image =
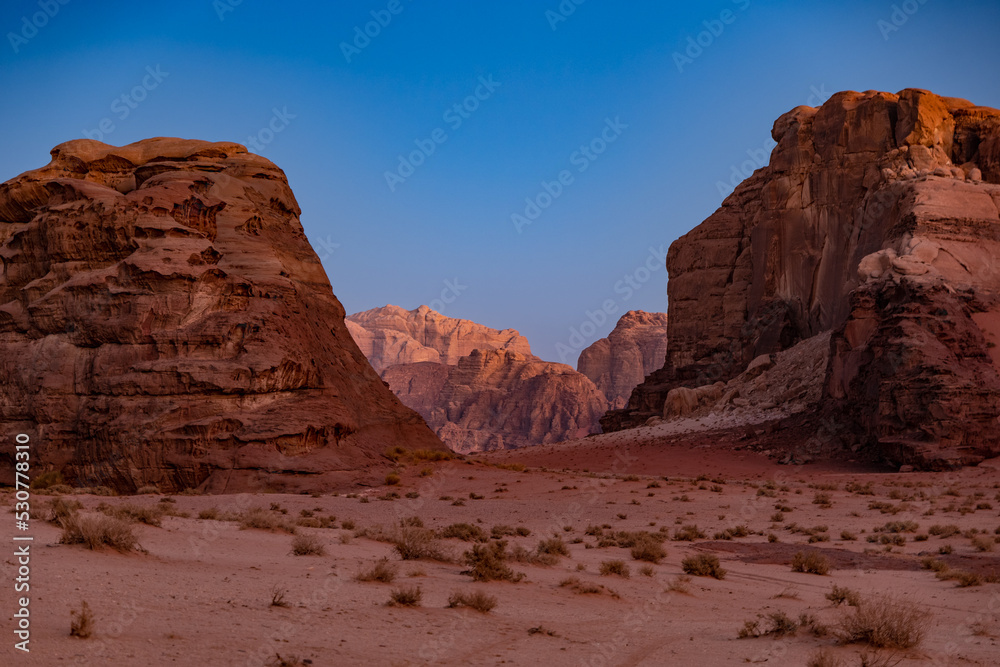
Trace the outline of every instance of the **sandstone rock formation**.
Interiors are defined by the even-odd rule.
[[[599,420],[607,408],[605,399],[589,379],[565,365],[547,362],[506,350],[474,350],[454,366],[429,362],[391,366],[382,376],[402,401],[419,412],[435,432],[454,450],[462,453],[516,448],[583,437],[595,431]]]
[[[388,446],[444,448],[418,415],[401,404],[372,370],[343,325],[344,312],[299,224],[299,208],[281,169],[237,144],[158,138],[118,148],[90,140],[71,141],[53,148],[51,163],[0,185],[0,377],[0,429],[9,434],[24,432],[32,437],[34,469],[57,468],[76,485],[106,485],[126,492],[151,483],[166,491],[198,486],[219,492],[281,486],[320,488],[351,479],[354,470],[376,461]]]
[[[567,365],[543,361],[531,355],[528,341],[512,329],[499,331],[465,320],[446,317],[424,306],[410,312],[393,305],[348,316],[347,321],[351,332],[388,385],[406,405],[416,410],[449,447],[462,453],[508,449],[578,438],[599,430],[598,421],[607,409],[607,402],[593,382]]]
[[[604,394],[613,408],[624,408],[633,389],[641,383],[647,375],[663,366],[667,348],[667,315],[663,313],[651,313],[635,310],[623,315],[607,338],[600,339],[582,351],[577,364],[578,371],[589,377]]]
[[[708,385],[738,376],[753,358],[783,350],[820,333],[833,330],[824,401],[825,428],[846,443],[892,461],[934,467],[974,462],[1000,452],[1000,378],[992,339],[997,336],[1000,244],[1000,111],[918,90],[837,93],[820,108],[798,107],[778,118],[771,133],[777,142],[769,164],[744,181],[711,217],[672,245],[667,259],[669,311],[667,363],[632,393],[627,409],[610,413],[601,421],[606,431],[636,425],[662,413],[668,393],[675,388]]]
[[[531,357],[531,350],[528,340],[512,329],[497,330],[466,320],[446,317],[424,305],[410,312],[393,304],[351,315],[347,319],[347,326],[355,340],[376,371],[381,373],[390,365],[428,361],[453,364],[476,349],[484,350],[503,349]]]

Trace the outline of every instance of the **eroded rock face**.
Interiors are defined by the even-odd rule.
[[[581,352],[577,366],[578,371],[589,377],[604,394],[613,409],[625,407],[633,389],[641,383],[647,375],[663,366],[667,348],[667,315],[663,313],[650,313],[643,311],[629,311],[620,318],[615,328],[607,338],[602,338]]]
[[[599,430],[598,421],[607,409],[607,401],[591,380],[566,365],[542,361],[531,354],[528,340],[512,329],[495,330],[470,321],[445,317],[424,306],[410,312],[393,305],[348,316],[348,327],[371,362],[403,403],[419,412],[448,446],[461,453],[516,448],[582,437]]]
[[[357,313],[347,318],[347,326],[355,340],[376,371],[381,373],[391,365],[429,361],[452,365],[476,349],[488,350],[495,349],[509,350],[530,357],[531,351],[528,340],[513,329],[497,330],[466,320],[446,317],[423,305],[411,311],[392,305]]]
[[[281,169],[237,144],[153,138],[120,148],[89,140],[72,141],[54,148],[50,164],[0,185],[0,376],[0,426],[7,433],[26,432],[33,438],[36,469],[52,466],[78,485],[107,485],[126,492],[149,483],[166,490],[200,486],[220,492],[262,488],[323,488],[349,479],[356,470],[377,461],[387,446],[444,448],[418,415],[401,404],[370,367],[343,325],[344,312],[299,224],[299,208]]]
[[[605,399],[590,380],[567,365],[548,362],[506,350],[474,350],[455,365],[428,362],[390,366],[383,374],[383,378],[405,404],[417,410],[445,443],[454,450],[462,453],[510,449],[583,437],[594,432],[607,406]]]
[[[711,217],[672,245],[667,259],[669,310],[667,363],[637,388],[625,410],[611,412],[601,421],[606,431],[632,426],[661,413],[668,393],[676,387],[697,387],[736,377],[753,358],[783,350],[824,331],[834,331],[825,409],[855,447],[871,447],[894,462],[931,466],[973,461],[1000,450],[997,438],[998,394],[995,360],[987,343],[997,317],[995,267],[1000,257],[997,184],[1000,180],[1000,112],[962,100],[939,97],[926,91],[905,90],[897,95],[873,91],[836,93],[821,108],[797,107],[777,120],[771,133],[777,142],[769,164],[744,181]],[[883,364],[885,354],[904,361]]]

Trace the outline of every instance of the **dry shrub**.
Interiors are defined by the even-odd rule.
[[[484,544],[474,544],[472,550],[464,553],[465,562],[472,568],[467,572],[475,581],[490,581],[499,580],[517,582],[524,578],[524,573],[513,571],[505,562],[509,556],[506,551],[507,541],[502,540]]]
[[[292,553],[297,556],[314,555],[321,556],[326,554],[324,544],[318,538],[313,535],[307,534],[295,535],[292,541]]]
[[[157,527],[161,527],[161,520],[166,511],[160,506],[144,506],[128,503],[116,506],[110,506],[102,503],[98,509],[108,515],[116,517],[127,521],[143,523],[152,526]]]
[[[639,560],[646,561],[657,564],[666,556],[666,552],[660,541],[655,540],[648,538],[643,538],[634,545],[631,549],[631,555],[634,560]]]
[[[289,607],[290,603],[285,600],[285,595],[287,594],[287,590],[274,584],[270,590],[271,596],[271,601],[269,605],[279,607]]]
[[[390,534],[388,541],[392,543],[402,560],[428,559],[446,562],[451,560],[450,556],[443,550],[433,531],[428,529],[416,526],[402,526]]]
[[[478,526],[467,523],[455,523],[448,526],[441,531],[441,538],[456,538],[468,542],[486,542],[488,538],[484,530]]]
[[[488,613],[497,606],[497,599],[494,597],[482,592],[472,592],[474,593],[456,591],[449,596],[448,607],[453,608],[463,606],[471,608],[482,613]]]
[[[66,500],[60,497],[56,497],[49,501],[48,506],[48,520],[59,522],[63,519],[74,514],[83,507],[82,503],[77,500]]]
[[[383,583],[391,583],[397,575],[398,571],[398,567],[387,558],[383,557],[375,562],[369,569],[359,572],[354,578],[360,582],[368,582],[375,581]]]
[[[791,619],[784,611],[776,611],[752,621],[746,621],[743,626],[738,632],[739,639],[767,636],[781,637],[788,635],[794,635],[799,627],[795,620]],[[762,628],[760,618],[765,619],[768,623],[767,628]]]
[[[71,619],[70,636],[82,638],[88,638],[93,634],[94,628],[94,620],[93,615],[86,601],[82,601],[80,610],[71,610]]]
[[[538,551],[530,551],[519,545],[515,545],[510,551],[507,556],[509,560],[520,563],[542,566],[551,566],[557,564],[559,560],[558,556],[547,553],[542,553]]]
[[[587,595],[599,595],[606,592],[614,598],[618,599],[619,595],[610,589],[598,584],[588,583],[583,582],[577,577],[573,576],[561,581],[559,586],[568,588],[576,594]]]
[[[674,533],[673,540],[678,541],[693,541],[697,539],[703,539],[706,537],[705,533],[700,530],[697,525],[689,524],[679,529],[675,529]]]
[[[83,515],[75,513],[60,520],[62,531],[60,542],[66,544],[83,544],[93,550],[97,550],[106,545],[122,552],[127,552],[138,548],[138,540],[131,523],[117,517],[102,515]]]
[[[308,663],[296,656],[290,656],[284,657],[279,653],[276,652],[274,656],[272,656],[266,664],[266,667],[305,667]]]
[[[621,560],[608,560],[600,563],[599,572],[602,576],[619,576],[625,578],[630,578],[630,568]]]
[[[862,643],[877,648],[895,648],[904,649],[913,647],[919,644],[924,636],[930,617],[929,613],[912,603],[884,595],[880,595],[860,602],[840,623],[840,639],[846,643]]]
[[[831,590],[825,597],[836,605],[839,605],[846,602],[849,606],[856,607],[860,602],[861,598],[859,593],[846,587],[834,585]]]
[[[687,574],[697,576],[709,576],[718,579],[724,579],[727,571],[721,567],[718,557],[708,554],[698,554],[693,556],[687,557],[682,560],[682,569]]]
[[[550,539],[540,541],[537,547],[538,554],[546,554],[556,556],[569,556],[569,551],[567,546],[561,537],[554,537]]]
[[[254,529],[264,530],[273,532],[282,531],[292,534],[296,531],[295,526],[291,524],[282,516],[259,507],[247,509],[235,516],[241,530]]]
[[[807,553],[798,552],[793,556],[792,565],[792,570],[798,572],[810,573],[820,575],[826,575],[830,568],[828,559],[820,553],[815,551],[811,551]]]
[[[386,606],[407,606],[412,607],[419,606],[422,599],[422,589],[418,586],[396,589],[390,592],[390,600]]]

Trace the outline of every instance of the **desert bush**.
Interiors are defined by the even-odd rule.
[[[199,511],[198,518],[204,520],[218,520],[220,515],[218,507],[212,507]]]
[[[688,524],[679,529],[675,529],[674,533],[673,540],[678,541],[693,541],[697,539],[703,539],[707,536],[694,524]]]
[[[159,494],[160,492],[157,486],[153,485],[145,485],[141,487],[136,491],[136,495]]]
[[[650,562],[655,564],[660,562],[666,555],[666,551],[659,541],[647,538],[638,542],[632,547],[630,552],[633,559]]]
[[[600,563],[599,568],[599,573],[603,576],[619,576],[625,578],[630,578],[630,568],[621,560],[608,560]]]
[[[160,506],[143,506],[130,503],[126,503],[118,506],[99,505],[98,509],[108,515],[116,517],[124,520],[143,523],[156,527],[161,527],[161,520],[166,511]]]
[[[738,632],[737,637],[741,639],[768,636],[780,637],[795,634],[799,625],[783,611],[775,611],[765,616],[761,616],[756,620],[745,622],[743,627]],[[766,620],[768,624],[765,628],[761,626],[761,619]]]
[[[682,569],[687,574],[697,576],[709,576],[720,580],[724,578],[726,574],[726,570],[721,567],[718,557],[710,554],[699,554],[684,558],[682,561]]]
[[[38,490],[47,489],[53,486],[62,485],[66,484],[60,471],[47,471],[36,476],[30,483],[30,488]]]
[[[67,544],[83,544],[94,551],[108,545],[118,551],[127,552],[138,548],[138,540],[131,523],[117,517],[102,515],[84,515],[75,513],[60,520],[62,531],[60,542]]]
[[[284,599],[287,592],[287,590],[274,584],[270,590],[271,597],[270,606],[283,607],[289,607],[290,603]]]
[[[451,559],[443,550],[433,531],[421,527],[411,526],[404,526],[395,531],[389,539],[402,559],[407,560],[428,559],[446,562]]]
[[[494,525],[491,529],[491,537],[494,539],[499,539],[508,536],[512,536],[516,534],[516,530],[512,526],[500,524],[501,525]]]
[[[901,533],[905,532],[914,533],[919,529],[919,524],[913,521],[891,521],[874,529],[875,532]]]
[[[553,538],[540,541],[537,546],[537,553],[542,554],[547,554],[555,556],[570,556],[569,551],[567,546],[561,537],[553,537]]]
[[[456,538],[468,542],[485,542],[488,538],[484,530],[478,526],[467,523],[454,523],[444,528],[441,532],[441,538]]]
[[[299,556],[312,555],[316,555],[320,556],[325,555],[325,548],[322,542],[316,536],[309,534],[301,534],[293,537],[291,545],[293,554]]]
[[[359,572],[354,578],[360,582],[370,582],[391,583],[397,575],[398,571],[398,567],[387,558],[383,557],[375,562],[369,569]]]
[[[398,474],[394,473],[390,473],[385,476],[385,484],[389,486],[397,485],[401,483],[401,478]]]
[[[470,551],[465,552],[464,557],[465,561],[471,568],[467,573],[476,581],[489,581],[500,580],[517,582],[524,578],[524,573],[514,571],[506,563],[508,556],[506,549],[507,544],[504,539],[486,544],[475,544]]]
[[[488,613],[497,606],[497,599],[494,597],[482,592],[462,592],[456,591],[449,596],[448,603],[448,608],[454,608],[463,606],[471,608],[482,613]]]
[[[810,573],[820,575],[824,575],[828,573],[830,568],[828,559],[820,553],[815,551],[811,551],[807,553],[799,551],[793,556],[792,565],[792,570],[798,572]]]
[[[941,538],[944,539],[960,533],[961,531],[959,527],[953,524],[943,525],[935,524],[928,529],[928,533]]]
[[[641,576],[650,577],[654,576],[656,570],[650,565],[644,565],[640,567],[639,572]]]
[[[860,601],[860,594],[853,590],[843,586],[834,585],[831,590],[825,597],[836,605],[839,605],[846,602],[850,606],[857,606]]]
[[[49,501],[48,506],[48,515],[49,520],[57,522],[65,518],[74,514],[84,506],[78,500],[66,500],[60,497],[56,497]]]
[[[995,543],[993,539],[987,536],[976,536],[971,539],[971,544],[976,551],[981,552],[993,551]]]
[[[419,606],[422,599],[422,589],[418,586],[392,590],[390,594],[390,601],[386,604],[389,606],[407,606],[412,607]]]
[[[266,510],[261,507],[256,507],[247,509],[235,516],[241,530],[254,529],[264,530],[274,532],[278,530],[293,534],[295,533],[295,527],[289,523],[283,516],[276,515],[271,511]]]
[[[284,656],[276,652],[268,661],[264,667],[306,667],[307,664],[311,664],[294,655]]]
[[[906,649],[918,645],[922,640],[929,622],[929,614],[912,603],[887,596],[876,596],[862,601],[840,622],[840,638],[845,643],[862,643],[877,648],[893,648]]]
[[[71,610],[70,636],[73,636],[85,639],[90,637],[93,633],[94,629],[94,620],[93,615],[86,601],[82,601],[80,610]]]

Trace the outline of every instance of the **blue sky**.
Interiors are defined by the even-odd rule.
[[[766,2],[754,0],[673,3],[594,0],[475,2],[404,0],[275,3],[258,0],[209,0],[147,3],[76,0],[6,1],[0,9],[3,149],[0,153],[0,180],[45,164],[52,146],[86,134],[117,146],[156,135],[247,143],[284,169],[303,210],[302,223],[348,313],[390,303],[410,308],[429,303],[450,315],[525,333],[537,356],[574,363],[579,349],[606,334],[626,309],[666,310],[666,272],[659,257],[669,244],[717,209],[735,173],[760,165],[771,148],[770,129],[776,117],[799,104],[814,104],[834,91],[918,87],[1000,108],[1000,6],[993,2]]]

